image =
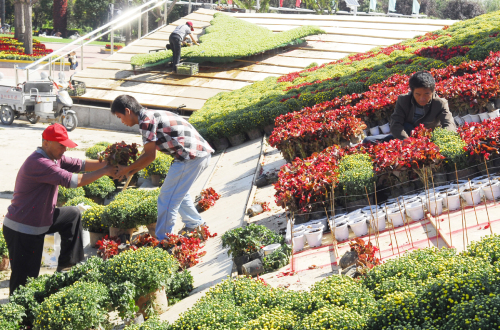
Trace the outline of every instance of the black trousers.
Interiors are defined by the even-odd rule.
[[[169,37],[169,42],[171,46],[173,54],[173,62],[172,60],[174,70],[176,69],[176,65],[180,63],[181,55],[181,37],[177,34],[173,34],[172,32]]]
[[[9,288],[11,294],[20,286],[26,284],[28,277],[38,278],[40,269],[43,251],[44,240],[45,234],[50,234],[58,232],[61,237],[61,248],[58,261],[58,265],[63,267],[77,264],[84,259],[82,233],[81,214],[77,207],[64,207],[60,208],[55,208],[53,223],[47,233],[38,235],[31,235],[18,232],[3,225],[3,232],[7,244],[12,271]]]

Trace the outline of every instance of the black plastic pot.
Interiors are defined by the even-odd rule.
[[[250,253],[250,257],[249,261],[252,261],[258,259],[262,259],[264,256],[264,252],[262,250],[258,250],[260,251],[255,252],[251,254]]]
[[[256,259],[254,260],[244,264],[242,267],[242,271],[243,275],[249,275],[253,277],[263,273],[264,271],[263,264],[261,260],[262,259]]]
[[[242,270],[242,266],[250,261],[250,257],[248,254],[244,254],[244,255],[236,257],[233,258],[233,261],[236,266],[237,270],[239,275],[243,274]]]

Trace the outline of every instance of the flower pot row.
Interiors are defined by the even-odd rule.
[[[240,145],[245,142],[248,137],[248,140],[260,139],[263,135],[262,131],[258,129],[252,129],[243,133],[237,134],[228,138],[223,137],[212,140],[212,144],[216,150],[223,150],[231,146],[234,147]],[[263,128],[265,135],[270,135],[274,129],[274,125],[268,125]]]
[[[455,116],[454,119],[457,124],[457,125],[461,126],[465,124],[466,123],[480,123],[486,120],[496,118],[500,116],[500,109],[496,109],[490,112],[485,112],[477,114],[468,114],[464,116],[460,117],[461,116]]]
[[[110,227],[109,230],[109,234],[103,232],[99,233],[93,232],[89,232],[90,236],[90,246],[94,248],[96,247],[96,243],[107,235],[111,237],[117,237],[121,235],[128,235],[131,239],[133,234],[136,230],[136,228],[123,229],[114,227]],[[149,235],[156,237],[155,231],[156,229],[156,222],[151,224],[146,225]]]

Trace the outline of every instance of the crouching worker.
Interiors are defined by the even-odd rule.
[[[366,137],[363,142],[386,142],[395,139],[403,140],[410,136],[413,129],[422,124],[428,129],[433,129],[437,127],[441,127],[456,132],[456,128],[453,117],[449,109],[447,100],[439,97],[435,93],[435,81],[432,75],[428,72],[424,71],[420,71],[411,76],[409,80],[410,93],[399,96],[393,113],[390,119],[390,126],[391,134]]]
[[[84,259],[82,232],[81,215],[78,207],[56,207],[59,185],[69,188],[75,188],[89,184],[105,175],[113,176],[118,169],[95,160],[82,160],[64,156],[66,149],[77,147],[75,143],[69,139],[66,128],[57,123],[47,127],[42,134],[42,145],[27,158],[19,170],[15,184],[14,194],[3,224],[3,232],[7,244],[12,270],[9,287],[11,295],[20,285],[25,285],[28,277],[38,278],[40,269],[45,235],[58,232],[61,237],[61,248],[58,263],[57,271],[65,271]],[[83,174],[76,174],[82,171],[90,172]]]
[[[163,240],[167,233],[172,234],[179,212],[185,225],[185,231],[191,232],[205,223],[196,209],[190,196],[189,189],[198,177],[208,166],[213,150],[208,143],[196,130],[193,126],[182,117],[167,111],[147,110],[142,107],[134,97],[127,95],[121,95],[114,100],[111,106],[111,112],[119,118],[124,125],[131,127],[137,124],[144,143],[144,152],[135,162],[119,171],[117,177],[125,176],[129,177],[150,164],[156,157],[157,150],[173,157],[174,161],[171,166],[161,188],[157,203],[158,209],[157,223],[155,232],[158,240]]]

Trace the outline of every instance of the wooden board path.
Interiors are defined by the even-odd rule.
[[[201,109],[207,99],[219,93],[235,90],[269,77],[275,77],[303,69],[313,63],[321,64],[328,63],[352,53],[366,52],[374,47],[386,46],[453,24],[454,21],[381,17],[325,15],[249,14],[228,14],[268,28],[276,33],[305,25],[315,25],[325,30],[326,34],[306,37],[307,42],[284,51],[276,51],[239,59],[231,63],[221,64],[204,63],[200,65],[200,73],[194,77],[181,76],[174,74],[164,65],[133,71],[130,61],[135,54],[145,54],[158,49],[164,49],[170,34],[176,27],[189,21],[193,22],[195,36],[200,37],[209,25],[216,11],[201,8],[196,11],[141,39],[133,42],[107,58],[90,66],[86,69],[77,73],[74,78],[83,81],[87,84],[87,94],[76,98],[87,102],[110,103],[116,96],[126,93],[136,97],[149,108],[162,109],[174,109],[183,103],[187,107],[183,110],[194,111]]]

